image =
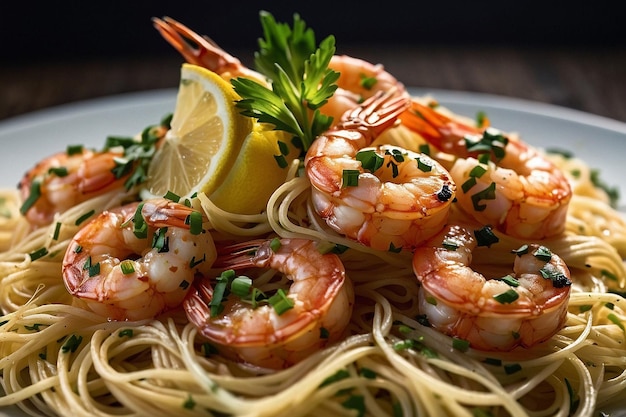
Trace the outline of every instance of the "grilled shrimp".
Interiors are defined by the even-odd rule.
[[[80,203],[107,192],[115,190],[122,190],[126,181],[130,175],[130,171],[115,172],[119,161],[124,161],[125,153],[120,147],[102,151],[94,151],[81,147],[72,147],[67,151],[58,153],[46,158],[40,162],[23,176],[18,186],[23,203],[21,209],[22,213],[34,228],[45,226],[52,222],[56,214],[61,213]],[[167,127],[163,126],[155,126],[150,129],[150,134],[157,140],[165,135]]]
[[[230,358],[267,368],[279,369],[291,366],[341,337],[349,322],[354,301],[354,293],[351,281],[345,275],[345,270],[339,256],[332,254],[321,254],[313,241],[301,239],[275,239],[248,242],[225,248],[233,252],[218,257],[215,265],[237,271],[249,268],[261,268],[282,273],[291,282],[288,291],[280,290],[266,303],[258,301],[255,295],[244,297],[231,293],[226,297],[216,298],[217,288],[208,278],[196,282],[195,290],[190,292],[184,304],[189,320],[196,325],[201,335],[217,345],[220,352]],[[258,288],[256,278],[250,287],[265,291],[264,287]],[[250,288],[251,295],[256,293]]]
[[[193,213],[200,214],[189,207],[164,199],[154,199],[139,203],[133,203],[103,212],[85,226],[75,235],[66,252],[62,269],[65,286],[71,294],[81,300],[80,305],[111,320],[135,320],[152,318],[163,312],[176,307],[182,303],[196,275],[207,273],[217,255],[211,235],[207,231],[189,230],[194,221]]]
[[[394,89],[397,95],[409,96],[402,84],[379,64],[373,64],[363,60],[345,55],[334,55],[329,64],[329,68],[341,73],[337,83],[338,88],[325,105],[321,107],[320,111],[338,121],[345,112],[352,109],[364,100],[379,92]],[[201,36],[177,21],[168,17],[162,19],[154,18],[153,21],[156,28],[167,41],[190,63],[210,69],[228,80],[238,77],[250,78],[266,86],[268,81],[263,75],[243,65],[241,61],[226,52],[207,36]]]
[[[422,135],[428,142],[440,150],[457,157],[449,170],[451,177],[461,189],[457,196],[458,203],[463,209],[481,223],[490,224],[506,234],[525,239],[543,239],[563,233],[566,224],[565,219],[572,194],[570,184],[564,174],[539,151],[517,138],[490,127],[475,127],[447,116],[414,100],[412,104],[413,112],[408,111],[401,116],[403,124]]]
[[[314,141],[305,157],[305,171],[312,184],[313,203],[316,211],[335,231],[373,248],[381,250],[410,249],[441,230],[447,218],[450,205],[454,198],[455,186],[442,166],[428,156],[388,145],[368,147],[377,135],[394,124],[398,114],[406,109],[407,99],[392,92],[385,95],[378,94],[365,101],[362,105],[345,114],[341,122]]]
[[[506,351],[518,346],[529,347],[548,339],[561,329],[565,321],[571,286],[570,273],[563,260],[547,248],[534,244],[526,245],[515,251],[512,271],[507,275],[495,278],[487,278],[472,268],[472,254],[477,246],[477,239],[469,228],[458,225],[445,226],[442,232],[414,251],[413,269],[421,285],[419,292],[419,303],[421,311],[433,327],[442,333],[468,341],[471,347],[481,350],[493,350]]]

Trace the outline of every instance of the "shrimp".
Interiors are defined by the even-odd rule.
[[[102,151],[94,151],[79,146],[75,149],[64,152],[60,152],[46,158],[40,162],[23,176],[18,186],[23,203],[20,210],[34,229],[51,224],[56,214],[61,213],[80,203],[107,192],[124,188],[124,184],[131,174],[127,171],[115,172],[119,165],[119,161],[124,160],[125,154],[121,147],[117,147]],[[157,140],[163,137],[168,127],[163,126],[155,126],[150,128],[150,135],[154,135]]]
[[[565,321],[571,286],[570,272],[562,259],[545,247],[534,244],[525,245],[516,252],[512,273],[501,278],[487,278],[472,268],[472,254],[477,245],[477,240],[468,227],[460,225],[448,225],[439,234],[414,251],[413,269],[421,285],[419,292],[419,303],[421,311],[433,327],[442,333],[468,341],[471,347],[481,350],[508,351],[517,346],[529,347],[548,339],[561,329]]]
[[[394,89],[398,95],[409,96],[402,84],[379,64],[373,64],[363,60],[345,55],[336,55],[331,58],[329,68],[340,73],[337,83],[338,87],[333,96],[329,98],[327,103],[321,107],[320,111],[338,121],[345,112],[353,108],[364,100],[379,92]],[[184,25],[168,17],[162,19],[153,18],[154,26],[167,41],[190,63],[204,67],[217,73],[227,80],[238,77],[250,78],[264,85],[269,85],[266,77],[242,64],[240,60],[227,53],[208,37],[199,35]]]
[[[21,211],[33,227],[40,227],[50,224],[57,213],[61,213],[79,203],[102,193],[122,187],[126,178],[116,178],[112,170],[115,166],[115,159],[123,156],[123,152],[105,152],[99,153],[84,149],[80,153],[70,154],[61,152],[44,159],[24,175],[19,184],[19,188],[23,203]]]
[[[313,142],[305,157],[305,169],[312,186],[312,200],[316,211],[332,229],[354,240],[378,250],[410,249],[440,231],[446,221],[451,203],[454,199],[455,185],[444,168],[428,156],[389,145],[369,146],[377,135],[394,124],[396,118],[406,107],[408,100],[391,92],[385,95],[378,94],[365,101],[362,105],[344,115],[342,122],[319,137]]]
[[[154,26],[168,43],[169,43],[185,58],[188,63],[204,67],[216,73],[226,80],[239,77],[249,78],[267,86],[267,79],[261,74],[243,65],[240,60],[229,54],[215,43],[213,40],[206,36],[201,36],[184,25],[169,17],[164,17],[163,19],[153,18],[153,22]]]
[[[422,135],[428,142],[442,151],[457,156],[449,170],[451,177],[462,188],[456,197],[461,208],[483,224],[490,224],[506,234],[525,239],[543,239],[561,234],[565,229],[567,210],[572,194],[570,184],[563,172],[537,150],[512,135],[507,135],[491,127],[473,127],[461,120],[456,120],[413,100],[412,111],[405,112],[401,117],[403,124]]]
[[[217,291],[206,278],[196,282],[196,289],[190,293],[184,303],[189,320],[196,325],[201,335],[217,345],[220,353],[234,360],[241,361],[265,368],[278,369],[289,367],[322,348],[340,339],[349,323],[354,302],[354,289],[337,254],[323,254],[319,252],[314,241],[302,239],[276,239],[270,240],[258,240],[235,245],[228,248],[232,253],[219,256],[216,265],[237,270],[248,268],[268,268],[285,275],[291,283],[288,291],[278,295],[287,305],[285,311],[273,305],[260,303],[256,306],[251,302],[231,293],[228,297],[217,300],[221,309],[213,315],[209,307]]]
[[[71,241],[64,258],[62,269],[63,279],[67,290],[80,301],[80,305],[111,320],[136,320],[152,318],[163,312],[181,305],[196,275],[206,274],[217,256],[216,248],[210,233],[203,231],[196,233],[191,231],[187,219],[191,218],[193,210],[187,206],[164,199],[154,199],[139,203],[135,202],[103,212],[80,230]]]

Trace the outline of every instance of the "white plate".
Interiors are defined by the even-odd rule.
[[[158,123],[163,116],[173,111],[177,90],[167,89],[108,97],[60,106],[35,112],[0,122],[0,144],[5,151],[0,164],[0,187],[11,187],[16,185],[25,171],[29,169],[39,160],[53,153],[65,150],[68,144],[83,144],[90,147],[101,147],[108,135],[132,136],[147,126]],[[417,95],[431,94],[443,105],[455,112],[472,117],[479,111],[484,111],[489,117],[493,125],[503,130],[520,132],[523,139],[534,145],[546,148],[567,149],[588,162],[592,167],[600,170],[602,179],[611,186],[617,186],[622,197],[620,204],[622,211],[626,209],[626,182],[623,177],[626,172],[626,123],[556,106],[521,100],[489,95],[439,90],[414,89],[410,93]],[[24,416],[19,409],[11,408],[0,411],[0,416]],[[625,405],[618,405],[610,416],[626,416]]]

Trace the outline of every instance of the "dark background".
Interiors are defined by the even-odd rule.
[[[258,16],[259,9],[270,11],[278,20],[290,22],[297,11],[318,36],[318,40],[332,33],[336,37],[339,50],[343,46],[382,44],[403,45],[499,45],[527,47],[567,46],[584,47],[626,46],[626,25],[623,20],[624,13],[616,7],[618,2],[482,1],[384,1],[370,2],[318,1],[300,2],[283,0],[268,2],[236,1],[210,1],[196,2],[171,0],[167,1],[97,1],[36,2],[24,1],[11,5],[8,14],[4,13],[1,26],[4,56],[11,63],[36,63],[41,60],[74,60],[89,57],[147,56],[171,53],[152,27],[150,17],[171,16],[195,30],[209,35],[227,49],[254,49],[261,32]]]
[[[330,33],[336,36],[337,51],[384,64],[386,68],[407,85],[489,93],[541,101],[570,107],[626,121],[626,109],[621,97],[626,95],[626,25],[616,1],[573,2],[525,1],[364,1],[360,2],[326,1],[276,1],[270,2],[234,1],[93,1],[35,2],[17,0],[3,6],[0,30],[2,49],[0,56],[0,119],[63,103],[108,95],[141,90],[177,87],[181,58],[152,26],[151,17],[171,16],[200,33],[208,35],[249,66],[262,34],[258,14],[261,9],[269,11],[280,21],[291,23],[296,11],[316,33],[318,42]]]

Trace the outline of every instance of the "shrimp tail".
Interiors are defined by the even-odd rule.
[[[426,141],[442,151],[457,154],[466,153],[465,138],[468,135],[480,135],[487,126],[488,121],[484,122],[482,127],[480,128],[457,122],[430,107],[412,99],[410,105],[410,110],[405,112],[399,117],[404,125],[413,131],[421,135]]]
[[[262,239],[257,239],[225,246],[218,250],[218,255],[213,267],[227,269],[239,269],[252,267],[258,265],[271,256],[272,252],[269,241]]]
[[[189,63],[205,67],[219,73],[240,68],[242,65],[239,60],[222,49],[212,40],[208,37],[199,35],[184,25],[169,17],[165,17],[161,19],[155,17],[152,19],[154,26],[166,41],[176,49],[185,59]]]
[[[404,96],[399,96],[393,97],[396,93],[395,88],[386,92],[380,91],[362,103],[362,105],[346,112],[343,117],[343,122],[341,127],[345,129],[362,129],[365,125],[368,131],[375,137],[387,129],[394,125],[399,115],[406,110],[409,105],[408,99]]]

